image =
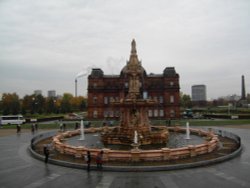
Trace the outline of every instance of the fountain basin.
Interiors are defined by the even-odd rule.
[[[202,155],[176,160],[154,161],[155,162],[149,161],[134,161],[129,162],[124,161],[120,162],[114,162],[110,161],[104,163],[103,171],[122,171],[127,172],[150,171],[160,171],[177,170],[204,166],[211,165],[226,161],[234,158],[240,155],[242,151],[243,146],[241,142],[241,138],[237,135],[233,133],[224,130],[216,129],[212,129],[212,132],[219,136],[219,141],[220,147],[215,151]],[[49,144],[52,142],[52,138],[58,133],[54,131],[41,133],[36,135],[32,138],[30,146],[28,147],[30,154],[35,158],[44,161],[43,148],[45,144]],[[77,158],[73,155],[62,154],[52,149],[53,156],[52,154],[49,159],[49,163],[66,167],[75,168],[86,169],[88,164],[85,164],[83,158]],[[94,170],[96,169],[95,161],[94,160],[92,166],[91,164],[91,169]],[[138,152],[133,152],[134,157],[138,156]],[[191,134],[191,141],[193,138]]]
[[[136,151],[132,149],[130,150],[114,150],[107,148],[94,148],[83,146],[73,146],[63,142],[62,140],[80,134],[79,130],[65,132],[57,135],[53,137],[53,144],[55,149],[62,154],[66,154],[71,155],[77,158],[83,158],[89,150],[94,158],[102,149],[104,151],[103,160],[107,162],[110,161],[167,161],[180,159],[193,157],[201,155],[215,151],[219,146],[219,141],[218,136],[211,131],[206,131],[198,129],[190,129],[190,133],[198,135],[201,137],[206,137],[206,142],[204,139],[204,143],[177,148],[169,148],[165,147],[158,149],[147,150],[143,150],[139,148]],[[168,131],[170,132],[185,133],[187,129],[179,127],[167,127]],[[85,129],[85,133],[95,133],[102,132],[104,128],[91,128],[89,129]],[[114,129],[112,128],[104,127],[107,129]]]

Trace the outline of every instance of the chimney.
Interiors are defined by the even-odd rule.
[[[77,97],[77,79],[75,79],[75,97]]]
[[[242,88],[241,93],[241,100],[246,100],[246,95],[245,88],[245,84],[244,75],[242,75],[242,86],[241,90]]]

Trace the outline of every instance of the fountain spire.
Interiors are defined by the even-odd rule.
[[[140,87],[141,83],[140,81],[142,76],[143,70],[137,56],[136,45],[136,43],[134,39],[133,39],[131,43],[131,52],[129,61],[127,65],[127,72],[129,79],[129,85],[128,98],[133,99],[135,99],[139,97],[140,93]]]
[[[131,43],[131,55],[134,54],[132,55],[137,55],[136,47],[136,43],[134,38]]]
[[[135,67],[137,67],[137,70],[140,65],[140,63],[138,59],[136,47],[136,43],[134,39],[133,39],[131,43],[131,52],[129,62],[128,61],[128,66],[132,69]]]

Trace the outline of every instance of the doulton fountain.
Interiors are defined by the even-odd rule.
[[[157,101],[150,99],[144,99],[140,91],[140,79],[143,75],[143,69],[137,57],[136,44],[134,40],[132,42],[130,59],[127,65],[125,72],[128,76],[129,83],[128,86],[128,92],[127,96],[119,101],[114,101],[110,104],[115,107],[119,107],[121,113],[120,122],[119,126],[113,129],[104,129],[104,132],[102,134],[102,140],[104,144],[120,144],[127,145],[133,143],[134,135],[138,133],[138,144],[142,145],[155,144],[159,144],[166,143],[168,139],[168,131],[166,127],[159,127],[153,130],[150,124],[148,116],[148,108],[157,105]]]

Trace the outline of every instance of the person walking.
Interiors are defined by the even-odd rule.
[[[21,125],[19,123],[17,126],[17,133],[20,133],[21,131]]]
[[[87,165],[87,171],[89,172],[90,171],[91,157],[90,151],[87,151],[86,161]]]
[[[103,161],[102,157],[103,159],[103,151],[101,151],[97,154],[96,161],[97,169],[100,170],[102,170],[102,165]]]
[[[38,129],[38,123],[35,123],[35,130],[37,133]]]
[[[79,129],[79,123],[77,121],[75,124],[75,130]]]
[[[59,124],[60,133],[61,132],[63,131],[63,125],[61,121]]]
[[[67,131],[66,130],[66,125],[67,124],[63,123],[63,132]]]
[[[33,135],[35,131],[35,125],[33,123],[31,126],[31,131]]]
[[[47,164],[49,156],[49,149],[47,145],[45,145],[44,148],[45,162],[44,160],[45,164]]]

